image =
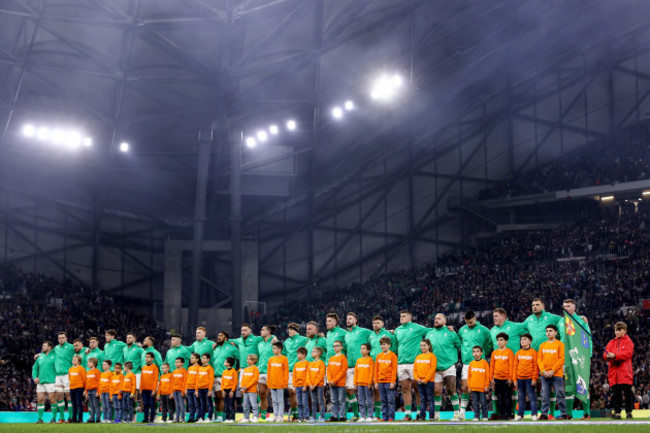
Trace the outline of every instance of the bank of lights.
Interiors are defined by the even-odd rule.
[[[63,127],[53,127],[42,125],[25,124],[22,129],[22,135],[27,138],[37,141],[44,142],[57,146],[61,146],[72,149],[83,147],[92,147],[93,141],[91,137],[86,136],[76,129]]]
[[[383,75],[376,79],[373,83],[371,88],[370,97],[374,100],[382,102],[389,102],[397,97],[404,84],[401,76],[396,74],[392,76]]]
[[[258,143],[262,143],[267,141],[272,136],[278,135],[280,133],[280,129],[278,125],[272,124],[266,129],[261,129],[256,131],[254,135],[247,136],[244,141],[248,148],[255,148]],[[287,131],[295,131],[297,128],[297,121],[291,119],[286,122],[285,126]]]

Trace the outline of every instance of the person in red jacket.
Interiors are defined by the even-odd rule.
[[[627,334],[627,325],[623,322],[619,322],[614,325],[616,338],[612,339],[607,345],[604,355],[604,359],[608,361],[609,372],[608,373],[608,381],[613,393],[614,412],[611,416],[615,419],[621,419],[622,398],[625,394],[625,402],[626,418],[633,419],[632,412],[634,402],[634,398],[632,390],[633,382],[633,376],[632,359],[634,351],[634,344]]]

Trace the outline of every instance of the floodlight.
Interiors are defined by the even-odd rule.
[[[380,101],[391,101],[397,94],[397,90],[403,86],[403,80],[398,74],[390,78],[386,75],[382,75],[372,84],[371,93],[371,98]]]
[[[36,133],[36,137],[41,140],[48,140],[50,137],[50,132],[49,128],[45,127],[39,127]]]
[[[345,102],[344,106],[347,111],[350,111],[354,109],[355,107],[354,102],[350,100],[349,100]]]
[[[394,75],[392,79],[392,83],[394,87],[401,87],[401,86],[403,83],[401,76],[397,75]]]
[[[65,141],[68,146],[77,148],[76,147],[80,146],[81,142],[82,142],[82,138],[78,131],[71,130],[67,132]],[[127,151],[128,149],[128,144],[127,146]]]
[[[279,129],[277,125],[274,124],[269,127],[269,132],[273,135],[275,135],[279,133]]]
[[[256,135],[258,140],[261,142],[265,142],[267,140],[268,136],[267,132],[263,130],[259,130]]]
[[[291,131],[295,130],[297,128],[297,124],[295,120],[288,120],[286,124],[287,129]]]
[[[601,196],[601,201],[609,201],[614,199],[614,196],[603,196],[602,198]]]
[[[334,118],[339,119],[343,117],[343,110],[339,107],[334,107],[332,110],[332,114]]]
[[[130,147],[128,142],[121,142],[119,148],[120,151],[124,153],[128,152]]]
[[[24,135],[27,137],[34,137],[34,136],[36,133],[36,129],[33,125],[29,124],[25,124],[22,130],[23,135]]]
[[[51,142],[58,145],[63,143],[65,139],[65,135],[62,130],[58,129],[56,129],[52,131],[50,138]]]
[[[83,145],[86,147],[90,147],[92,144],[92,139],[89,137],[85,137],[83,141]]]
[[[246,143],[247,147],[252,148],[254,148],[255,147],[257,143],[255,139],[256,138],[251,137],[247,137],[246,139]]]

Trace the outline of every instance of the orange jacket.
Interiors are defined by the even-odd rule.
[[[293,386],[297,388],[298,387],[304,387],[308,385],[307,376],[309,361],[304,360],[302,361],[298,361],[294,364],[293,375]]]
[[[375,383],[393,383],[396,381],[398,360],[396,355],[391,350],[387,353],[381,352],[376,356],[375,365]]]
[[[416,357],[414,364],[413,374],[415,380],[422,380],[425,384],[433,381],[435,376],[437,364],[437,357],[432,353],[430,352],[426,354],[421,354]]]
[[[565,363],[565,351],[564,344],[557,339],[552,342],[546,341],[541,344],[538,351],[538,365],[540,372],[550,370],[554,370],[554,376],[563,377],[563,367]]]
[[[277,356],[273,356],[268,360],[267,369],[267,385],[269,389],[283,389],[288,387],[289,370],[288,365],[288,358],[282,354]]]
[[[234,391],[237,389],[238,377],[238,372],[233,368],[225,369],[222,374],[222,378],[221,387],[223,391],[227,390]]]
[[[123,379],[124,377],[122,373],[116,374],[114,373],[112,377],[111,376],[111,381],[110,392],[111,396],[116,395],[118,395],[120,399],[121,397],[121,391]]]
[[[327,368],[327,379],[329,384],[334,386],[338,386],[340,387],[345,386],[348,364],[347,357],[342,354],[338,354],[340,355],[335,355],[329,358]]]
[[[137,382],[135,374],[132,372],[128,372],[124,377],[122,386],[121,391],[131,394],[135,394]]]
[[[110,393],[111,381],[113,374],[114,373],[110,371],[106,371],[101,373],[98,391],[100,394],[105,393]]]
[[[187,371],[187,374],[186,389],[196,389],[196,385],[198,377],[198,372],[199,366],[198,364],[196,365],[190,366]]]
[[[308,386],[324,387],[325,370],[325,366],[324,362],[320,359],[313,361],[309,363],[308,368]]]
[[[198,368],[198,375],[196,389],[212,389],[214,382],[214,368],[209,364],[204,366],[203,365]]]
[[[184,392],[186,390],[186,386],[188,373],[185,368],[181,367],[174,370],[172,374],[173,375],[172,382],[172,391],[180,391]]]
[[[492,352],[490,364],[491,369],[490,375],[491,379],[508,380],[512,379],[514,368],[514,354],[511,349],[506,347],[503,349],[496,349]]]
[[[172,392],[172,383],[173,377],[172,373],[166,373],[161,375],[160,379],[158,395],[170,395]]]
[[[470,363],[468,369],[468,387],[471,391],[478,392],[486,392],[486,389],[489,388],[490,384],[491,371],[490,366],[484,358],[478,361],[475,360]]]
[[[93,368],[93,369],[87,372],[86,375],[86,390],[95,390],[99,388],[99,383],[101,375],[101,371],[96,368]]]
[[[244,393],[256,393],[259,380],[259,370],[257,366],[255,365],[244,368],[242,372],[242,380],[240,386]]]
[[[156,391],[158,387],[159,375],[159,370],[157,366],[153,363],[150,365],[146,365],[142,366],[141,371],[141,380],[140,389],[143,390]]]
[[[520,349],[515,355],[513,374],[513,381],[520,379],[537,379],[539,374],[537,359],[537,353],[532,347],[526,350]]]
[[[74,366],[69,369],[69,385],[70,389],[75,389],[80,388],[85,389],[87,377],[87,374],[85,370],[82,366]]]
[[[356,364],[354,369],[354,373],[353,382],[355,386],[365,386],[367,387],[372,386],[373,382],[374,374],[374,362],[371,356],[368,356],[357,358]]]

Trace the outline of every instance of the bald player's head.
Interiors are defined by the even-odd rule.
[[[441,328],[446,325],[447,321],[447,318],[445,314],[439,313],[435,315],[434,322],[434,328]]]

